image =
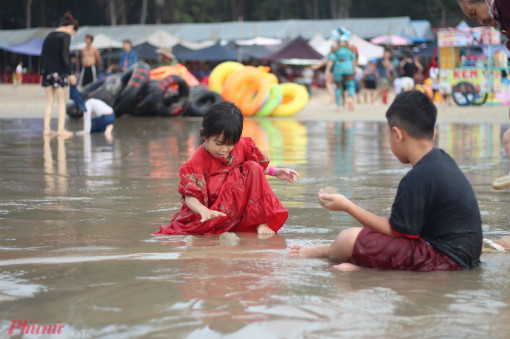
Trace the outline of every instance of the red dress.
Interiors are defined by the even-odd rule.
[[[226,232],[256,232],[258,225],[265,223],[276,232],[281,228],[288,216],[288,212],[275,195],[266,179],[264,172],[269,163],[269,159],[257,147],[252,139],[247,137],[242,137],[232,150],[229,158],[215,158],[201,145],[189,161],[183,165],[180,171],[181,179],[178,190],[182,197],[192,196],[198,199],[202,204],[210,209],[225,213],[227,217],[217,217],[202,223],[200,215],[190,210],[183,200],[182,209],[173,216],[171,224],[161,226],[160,231],[153,234],[220,234]]]

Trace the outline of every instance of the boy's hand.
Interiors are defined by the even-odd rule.
[[[73,74],[68,76],[68,80],[71,85],[76,85],[77,83],[77,79],[75,75]]]
[[[224,217],[227,215],[221,212],[208,209],[205,209],[204,211],[200,213],[201,218],[200,222],[205,222],[216,217],[222,216]]]
[[[274,176],[279,179],[281,180],[285,180],[293,184],[299,175],[296,171],[288,168],[276,168],[275,171]]]
[[[319,199],[319,203],[325,208],[331,211],[345,211],[351,203],[351,201],[341,194],[328,194],[324,193],[324,189],[320,189],[318,195]]]

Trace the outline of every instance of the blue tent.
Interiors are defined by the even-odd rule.
[[[228,45],[224,45],[217,43],[209,47],[203,49],[195,50],[183,53],[178,53],[175,50],[174,53],[179,60],[188,61],[217,61],[238,60],[238,51],[234,48]]]
[[[30,40],[26,41],[22,43],[12,45],[3,47],[4,50],[14,53],[35,56],[40,56],[42,50],[42,46],[45,39],[41,37],[37,37]]]

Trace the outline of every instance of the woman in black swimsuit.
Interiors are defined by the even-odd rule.
[[[44,126],[43,135],[46,136],[54,134],[50,126],[52,109],[55,95],[57,99],[58,113],[58,126],[57,135],[60,137],[68,137],[74,135],[65,129],[66,103],[66,88],[68,85],[68,80],[72,84],[76,84],[76,77],[72,74],[69,53],[69,48],[71,36],[76,33],[79,26],[78,21],[74,19],[70,13],[66,13],[63,17],[61,25],[47,36],[44,41],[41,54],[40,65],[42,80],[41,85],[45,88],[46,98],[46,104],[44,114]]]

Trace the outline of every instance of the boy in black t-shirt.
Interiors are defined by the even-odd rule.
[[[290,245],[289,254],[293,256],[322,257],[342,263],[333,267],[343,270],[357,269],[359,266],[382,269],[394,269],[424,271],[472,268],[480,264],[482,241],[481,219],[477,201],[471,185],[450,156],[442,150],[434,147],[433,142],[437,112],[436,107],[426,95],[417,91],[410,91],[399,94],[387,111],[386,116],[390,130],[389,141],[392,152],[403,163],[410,163],[413,167],[400,182],[389,219],[377,216],[358,206],[341,194],[326,194],[323,189],[319,191],[319,200],[322,206],[331,211],[345,211],[366,227],[353,227],[342,231],[331,245],[305,247],[295,244]]]

